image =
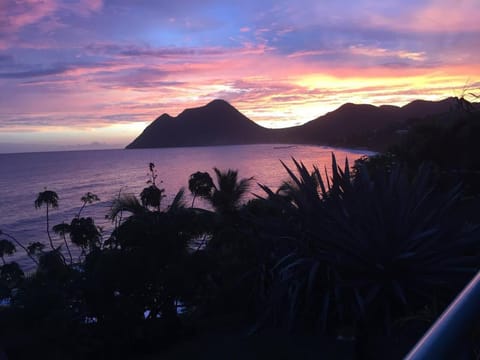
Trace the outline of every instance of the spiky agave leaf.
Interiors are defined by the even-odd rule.
[[[186,205],[185,194],[185,189],[181,188],[177,193],[174,198],[168,209],[168,212],[173,212],[171,213],[177,212],[183,209],[185,209]]]
[[[331,185],[319,191],[328,195],[320,197],[313,191],[312,182],[302,165],[295,161],[299,176],[291,176],[292,183],[290,200],[298,210],[297,221],[297,249],[279,263],[277,271],[283,291],[290,304],[289,311],[298,308],[296,321],[303,316],[324,313],[341,315],[345,319],[368,319],[373,324],[382,320],[387,328],[390,324],[385,320],[397,315],[409,307],[416,307],[429,301],[431,289],[441,289],[446,294],[452,294],[452,289],[462,285],[473,272],[478,261],[475,242],[479,233],[478,228],[465,228],[461,222],[449,217],[455,203],[459,201],[461,194],[460,186],[453,187],[448,193],[437,191],[429,166],[425,165],[419,168],[415,179],[411,181],[406,170],[399,165],[395,165],[388,171],[371,173],[364,167],[358,167],[354,179],[350,178],[349,169],[340,170],[333,156]],[[307,301],[312,295],[312,284],[317,284],[317,301]],[[317,304],[318,308],[313,310],[305,304]],[[325,304],[333,307],[326,312]],[[300,301],[297,296],[304,296],[305,300]],[[304,290],[298,291],[299,285]]]

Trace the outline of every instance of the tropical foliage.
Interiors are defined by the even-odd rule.
[[[458,214],[465,198],[462,184],[451,179],[447,187],[435,163],[410,164],[399,160],[397,156],[365,159],[356,164],[352,173],[349,162],[340,167],[332,154],[332,169],[324,174],[317,167],[311,168],[292,158],[293,167],[282,163],[288,179],[276,190],[260,184],[263,194],[250,194],[253,178],[240,178],[237,171],[213,169],[213,179],[208,172],[195,172],[187,181],[193,201],[187,203],[184,189],[180,189],[168,206],[164,204],[165,190],[160,188],[155,165],[150,162],[147,186],[138,195],[123,193],[112,201],[108,218],[112,221],[113,231],[107,235],[97,226],[93,218],[82,215],[85,206],[100,199],[90,191],[80,199],[82,205],[72,221],[50,226],[49,211],[59,205],[59,196],[49,189],[38,194],[34,207],[46,206],[48,248],[36,239],[27,245],[8,234],[0,232],[0,302],[0,336],[8,355],[14,358],[138,358],[146,354],[166,351],[170,345],[201,332],[218,332],[233,328],[240,333],[259,334],[273,329],[338,338],[350,337],[360,345],[381,334],[398,334],[399,326],[428,312],[434,319],[479,268],[479,227]],[[19,248],[37,265],[33,273],[25,274],[16,261],[9,261]],[[419,337],[403,327],[410,343]],[[195,198],[203,198],[206,208],[195,207]]]
[[[288,234],[295,246],[274,268],[279,279],[273,300],[276,318],[283,317],[289,326],[314,326],[325,331],[336,331],[335,327],[355,327],[382,332],[391,330],[394,319],[419,310],[428,303],[449,299],[475,272],[478,266],[478,226],[466,226],[461,219],[452,217],[454,206],[461,198],[460,185],[446,193],[439,191],[433,183],[430,166],[420,167],[411,181],[404,166],[395,165],[387,172],[370,174],[366,167],[358,166],[355,178],[350,177],[348,162],[343,170],[337,167],[333,157],[332,179],[326,183],[317,168],[310,174],[303,164],[294,161],[298,175],[286,167],[292,179],[276,193],[281,197],[277,204],[296,227],[288,226]],[[267,194],[274,195],[272,191],[266,188]]]

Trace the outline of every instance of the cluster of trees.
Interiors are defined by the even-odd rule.
[[[148,353],[160,353],[176,343],[200,333],[226,330],[252,336],[272,330],[326,337],[340,344],[354,343],[358,357],[373,358],[369,346],[374,346],[374,352],[379,358],[402,356],[475,273],[480,265],[480,228],[463,216],[458,216],[458,208],[467,199],[470,204],[479,204],[471,189],[450,178],[446,188],[443,169],[436,162],[417,164],[399,160],[400,156],[392,153],[359,161],[352,169],[348,163],[340,167],[333,155],[331,176],[323,175],[318,168],[309,169],[293,158],[293,167],[284,165],[288,179],[278,190],[261,186],[263,193],[248,201],[244,200],[253,179],[239,177],[237,171],[214,169],[213,178],[207,171],[191,174],[187,185],[194,198],[188,205],[182,188],[169,205],[164,203],[164,190],[159,187],[155,165],[149,164],[150,175],[147,186],[138,196],[123,194],[113,201],[109,217],[115,225],[112,234],[105,236],[90,217],[82,216],[83,208],[99,198],[90,192],[81,198],[82,206],[71,222],[50,226],[49,211],[58,205],[58,195],[49,189],[39,193],[34,206],[45,207],[48,245],[37,242],[25,246],[10,234],[0,233],[0,301],[0,344],[12,358],[48,357],[53,358],[139,358]],[[21,247],[37,266],[33,274],[24,274],[20,266],[7,258]],[[406,347],[392,346],[386,339],[406,339]],[[196,207],[198,197],[210,203],[209,209]],[[62,246],[55,246],[51,230],[61,238]],[[79,249],[80,257],[72,256],[72,246]]]
[[[432,165],[435,175],[440,187],[447,191],[458,183],[462,183],[464,196],[462,200],[461,215],[475,222],[480,222],[478,199],[480,192],[480,143],[480,111],[470,103],[460,98],[458,100],[457,110],[451,113],[437,116],[432,116],[419,120],[414,121],[408,128],[408,133],[384,152],[372,157],[365,157],[360,162],[371,170],[388,168],[395,164],[403,164],[408,170],[411,177],[415,175],[418,168],[421,164],[427,162]]]

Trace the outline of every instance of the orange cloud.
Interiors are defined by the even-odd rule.
[[[417,61],[421,61],[425,60],[426,56],[425,52],[417,52],[402,50],[389,50],[384,48],[372,47],[356,46],[354,45],[349,47],[349,52],[356,55],[362,55],[376,57],[391,57],[389,56],[397,57],[401,59],[408,59]]]
[[[377,65],[361,67],[353,62],[345,62],[336,66],[320,61],[306,61],[303,55],[285,56],[266,46],[247,45],[243,48],[189,51],[180,51],[178,56],[159,56],[154,52],[139,51],[135,54],[114,56],[107,61],[61,65],[56,69],[40,69],[35,77],[20,76],[2,79],[6,87],[24,87],[26,92],[20,92],[2,104],[4,127],[0,129],[0,134],[15,130],[60,133],[68,128],[79,135],[97,128],[96,132],[126,142],[138,134],[140,128],[165,112],[176,115],[185,108],[203,105],[215,98],[225,98],[253,120],[265,126],[278,127],[301,124],[334,109],[347,102],[402,105],[418,98],[435,100],[458,95],[469,80],[477,82],[480,78],[480,67],[475,64],[447,65],[441,64],[429,67],[393,66]],[[343,52],[376,58],[392,56],[417,61],[423,60],[423,54],[401,50],[387,50],[379,47],[358,46],[346,48]]]

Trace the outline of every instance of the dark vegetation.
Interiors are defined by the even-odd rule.
[[[6,305],[0,307],[0,344],[11,359],[44,358],[52,359],[161,358],[298,358],[395,359],[403,356],[480,268],[479,188],[480,120],[478,112],[461,105],[454,118],[435,117],[412,125],[402,139],[387,152],[358,161],[352,169],[348,163],[338,165],[334,155],[330,177],[317,168],[309,169],[293,158],[291,164],[284,164],[287,180],[278,190],[261,186],[263,193],[246,202],[252,178],[240,178],[235,170],[194,173],[187,182],[194,199],[187,205],[182,188],[170,204],[166,204],[154,163],[149,163],[149,180],[140,197],[121,195],[113,201],[109,216],[115,226],[111,235],[103,234],[92,218],[82,216],[83,208],[99,198],[88,192],[81,200],[83,205],[70,223],[51,227],[64,244],[55,248],[50,230],[49,211],[59,205],[56,193],[46,189],[38,195],[34,206],[45,208],[48,231],[48,246],[38,242],[23,246],[12,234],[0,233],[0,297]],[[20,247],[37,265],[35,273],[25,274],[17,263],[7,260]],[[195,207],[198,197],[210,203],[209,209]],[[72,256],[72,248],[79,248],[80,258]]]

